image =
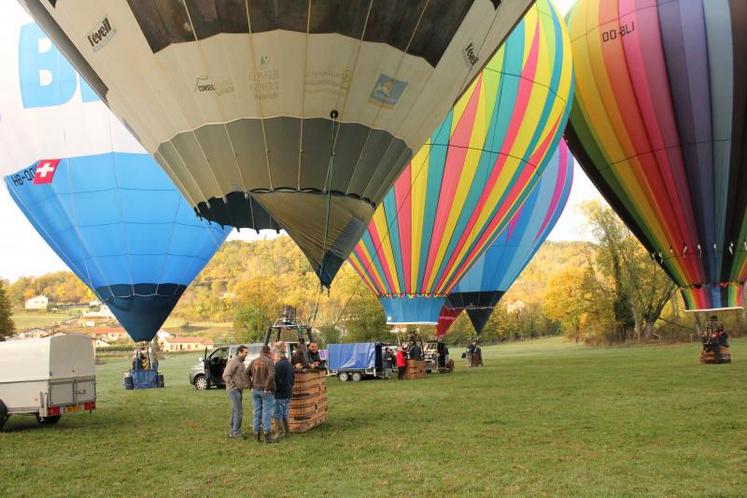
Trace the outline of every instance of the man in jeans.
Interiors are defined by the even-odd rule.
[[[250,364],[248,369],[249,373],[249,380],[252,390],[253,412],[253,425],[255,440],[260,441],[264,432],[264,442],[269,443],[274,442],[271,432],[271,419],[274,406],[275,376],[274,365],[270,352],[269,346],[263,346],[261,355],[253,360]]]
[[[275,403],[274,418],[276,422],[278,430],[276,435],[278,439],[288,435],[289,431],[288,418],[288,409],[292,394],[292,389],[294,381],[294,371],[293,367],[286,356],[284,347],[277,347],[273,351],[273,357],[275,361],[275,394],[274,392]]]
[[[239,346],[237,354],[230,359],[225,369],[222,377],[225,383],[227,392],[232,405],[229,438],[243,438],[241,431],[242,420],[243,416],[243,389],[248,386],[248,379],[244,363],[249,350],[243,345]]]

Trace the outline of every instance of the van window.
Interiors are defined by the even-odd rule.
[[[228,349],[222,348],[215,351],[210,355],[211,359],[218,358],[225,360],[229,359],[228,358]]]

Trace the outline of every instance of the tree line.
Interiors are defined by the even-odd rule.
[[[561,334],[579,342],[612,344],[638,341],[691,339],[698,316],[686,316],[675,286],[610,208],[599,201],[582,206],[593,240],[588,242],[546,242],[497,306],[481,336],[482,342],[498,342]],[[281,315],[286,304],[295,307],[299,318],[312,323],[323,342],[395,341],[379,302],[348,264],[342,267],[330,290],[323,289],[303,254],[286,235],[249,242],[227,241],[183,295],[172,315],[186,322],[230,322],[238,342],[260,339],[266,326]],[[71,272],[56,272],[36,277],[24,277],[1,289],[10,307],[19,308],[28,297],[43,293],[53,301],[86,303],[95,297]],[[464,343],[476,334],[465,313],[452,326],[445,340],[450,343]],[[740,329],[742,314],[726,316],[727,325]],[[419,331],[426,337],[435,335],[435,327],[420,327]]]

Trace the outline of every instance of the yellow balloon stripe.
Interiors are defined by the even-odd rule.
[[[411,230],[412,234],[411,255],[410,289],[418,289],[418,271],[421,265],[420,256],[420,244],[415,241],[422,241],[423,234],[425,209],[429,171],[431,143],[429,139],[425,146],[418,151],[412,162],[411,179],[412,187],[410,193],[412,198],[411,209]]]
[[[385,268],[388,268],[392,281],[392,288],[396,289],[401,288],[399,281],[399,276],[395,270],[396,266],[392,248],[391,239],[389,232],[389,224],[385,210],[382,209],[375,212],[372,221],[380,237],[386,241],[381,247],[385,260]],[[382,275],[382,278],[386,278],[386,275]]]

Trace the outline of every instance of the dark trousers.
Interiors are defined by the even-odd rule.
[[[405,371],[406,367],[402,366],[404,367],[398,367],[398,378],[399,380],[403,380],[404,379]]]

